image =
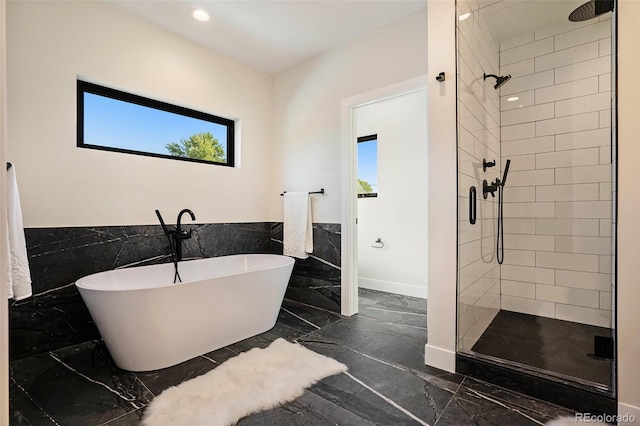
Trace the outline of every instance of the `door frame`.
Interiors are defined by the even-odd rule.
[[[427,89],[427,74],[383,87],[351,97],[343,99],[341,103],[341,156],[342,160],[341,171],[341,311],[341,315],[350,316],[358,313],[358,258],[357,235],[357,193],[356,189],[357,175],[357,142],[356,110],[361,107]]]

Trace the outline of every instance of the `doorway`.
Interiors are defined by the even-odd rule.
[[[342,104],[343,125],[342,276],[342,315],[352,315],[358,312],[358,288],[416,298],[427,299],[427,168],[426,77],[422,76],[344,100]],[[358,175],[358,138],[369,144],[375,140],[377,157],[369,167],[375,170],[366,174],[360,165],[362,176]],[[366,182],[371,188],[369,194],[358,197],[358,183],[371,178],[366,176],[375,176],[376,182]]]

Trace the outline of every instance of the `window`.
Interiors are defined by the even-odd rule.
[[[378,141],[377,135],[370,135],[357,138],[358,145],[357,156],[358,161],[357,170],[358,198],[377,197],[378,189],[377,164],[377,153]]]
[[[77,146],[87,148],[166,158],[228,166],[234,166],[234,121],[202,112],[151,99],[91,83],[77,80]]]

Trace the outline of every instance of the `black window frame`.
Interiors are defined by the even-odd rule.
[[[200,111],[149,98],[78,79],[77,84],[77,147],[153,157],[233,167],[235,166],[235,121]],[[88,144],[84,143],[84,93],[92,94],[163,111],[222,125],[227,128],[226,152],[226,162],[220,162],[156,153],[99,145]]]
[[[374,141],[372,140],[378,141],[378,135],[376,134],[371,134],[373,135],[369,135],[358,137],[357,139],[357,143],[367,142]],[[377,192],[367,193],[359,193],[357,194],[357,198],[373,198],[378,197],[378,192],[376,191]],[[376,165],[376,172],[377,170],[377,163]],[[357,179],[359,179],[359,176],[357,176]]]

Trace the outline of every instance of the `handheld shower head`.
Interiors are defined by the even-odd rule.
[[[511,160],[507,158],[503,174],[502,182],[501,180],[500,185],[502,185],[503,188],[505,185]]]
[[[483,77],[485,81],[488,77],[492,77],[496,79],[496,84],[494,85],[494,89],[498,89],[508,81],[511,77],[511,75],[499,76],[493,74],[489,74],[483,73]]]
[[[164,232],[167,236],[169,235],[169,231],[165,223],[159,210],[156,209],[155,212],[158,218]]]

